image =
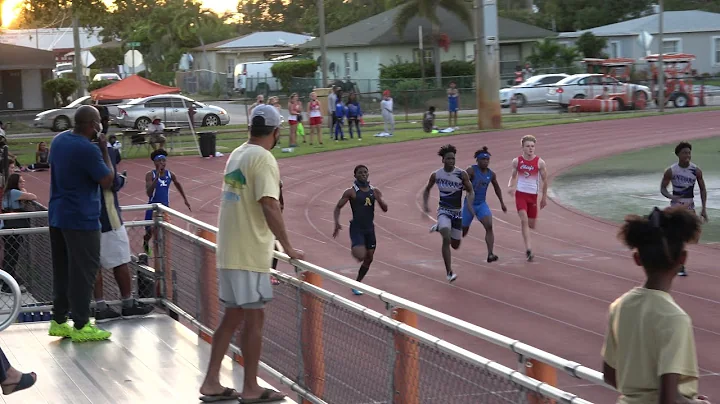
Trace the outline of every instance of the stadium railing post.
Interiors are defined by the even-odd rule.
[[[420,404],[419,386],[420,367],[419,360],[419,346],[417,341],[401,333],[395,333],[395,366],[393,375],[396,395],[393,401],[394,404]],[[408,310],[401,308],[395,308],[392,312],[392,318],[411,327],[417,328],[417,314]]]
[[[215,252],[206,246],[201,246],[201,266],[199,269],[199,277],[198,277],[200,293],[199,303],[200,319],[201,323],[214,330],[219,325],[214,323],[213,318],[220,312],[217,288],[217,274]],[[197,236],[216,244],[216,235],[208,230],[197,228],[195,232]],[[199,330],[199,336],[208,343],[212,343],[212,338],[213,337]]]
[[[529,359],[526,363],[526,370],[525,372],[527,376],[557,388],[557,371],[554,367],[534,359]],[[535,394],[528,394],[528,404],[542,404],[544,403],[555,404],[556,400],[546,400]]]
[[[303,353],[304,375],[303,379],[309,391],[318,397],[322,397],[324,393],[325,381],[325,368],[323,334],[323,319],[324,313],[322,300],[309,293],[302,293],[302,304],[304,311],[302,314],[302,331],[301,338],[303,342]],[[301,279],[305,282],[322,289],[322,276],[308,271],[301,272]],[[308,401],[303,399],[302,404],[312,404]]]

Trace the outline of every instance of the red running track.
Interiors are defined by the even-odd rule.
[[[350,256],[347,223],[351,214],[348,206],[342,213],[343,232],[336,240],[331,237],[334,204],[353,179],[352,168],[359,163],[369,166],[371,183],[382,190],[389,205],[389,213],[376,212],[377,252],[366,283],[598,370],[601,366],[600,350],[605,330],[608,305],[624,292],[644,281],[642,270],[631,262],[629,253],[616,238],[617,225],[566,208],[551,200],[540,214],[537,231],[532,234],[536,261],[527,263],[513,200],[505,196],[509,211],[503,214],[492,189],[487,196],[494,215],[495,251],[501,260],[487,265],[483,230],[477,221],[452,257],[458,280],[452,285],[446,281],[440,251],[440,236],[427,232],[433,221],[421,212],[421,192],[431,172],[442,165],[436,153],[441,145],[452,142],[458,149],[458,165],[463,168],[472,163],[474,151],[486,144],[492,154],[491,165],[504,189],[509,177],[511,160],[520,153],[520,138],[528,133],[538,137],[537,152],[547,162],[551,178],[569,167],[615,153],[687,139],[711,137],[720,118],[720,112],[698,113],[584,123],[438,138],[344,150],[279,160],[286,203],[285,218],[293,244],[306,252],[307,260],[354,278],[358,266]],[[693,318],[701,372],[700,392],[720,398],[720,290],[720,251],[706,245],[690,246],[689,277],[675,280],[674,298]],[[171,157],[167,167],[179,176],[190,196],[194,217],[215,224],[225,158]],[[515,369],[517,363],[512,352],[421,318],[419,328]],[[144,174],[152,165],[150,159],[121,162],[131,179],[121,196],[122,205],[145,203]],[[598,403],[614,402],[614,392],[560,375],[560,387]],[[25,173],[28,189],[47,202],[49,173]],[[356,297],[340,285],[325,283],[326,288],[382,312],[386,309],[368,296]],[[171,196],[172,207],[189,214],[175,190]],[[437,190],[432,191],[431,205],[437,202]],[[599,197],[610,189],[599,189]],[[139,213],[124,219],[141,218]]]

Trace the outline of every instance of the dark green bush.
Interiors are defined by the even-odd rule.
[[[317,62],[314,60],[295,60],[297,61],[280,62],[271,66],[271,70],[273,77],[279,80],[283,91],[289,91],[292,85],[292,80],[295,76],[296,78],[309,77],[313,77],[317,69]]]

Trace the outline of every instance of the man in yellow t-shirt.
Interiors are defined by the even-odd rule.
[[[294,259],[303,259],[303,252],[291,247],[282,217],[280,203],[280,182],[278,165],[270,150],[277,144],[282,117],[275,107],[261,104],[253,109],[251,117],[251,138],[233,151],[226,164],[218,223],[217,246],[217,263],[220,300],[225,304],[225,311],[220,325],[214,335],[211,356],[206,377],[200,388],[203,401],[226,399],[260,400],[265,403],[283,400],[285,396],[273,390],[261,388],[256,381],[261,350],[264,307],[273,297],[269,268],[276,237],[287,255]],[[244,324],[241,333],[241,346],[244,362],[244,384],[241,395],[234,389],[221,386],[219,379],[220,366],[233,336],[244,319]]]

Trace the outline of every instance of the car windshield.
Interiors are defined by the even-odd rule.
[[[533,76],[526,81],[521,84],[520,86],[524,87],[533,86],[537,84],[542,78],[541,76]]]
[[[75,100],[71,103],[63,108],[77,108],[81,106],[82,105],[89,105],[90,103],[90,96],[85,96]]]
[[[556,83],[558,85],[563,85],[572,83],[586,76],[570,76],[561,80]]]

